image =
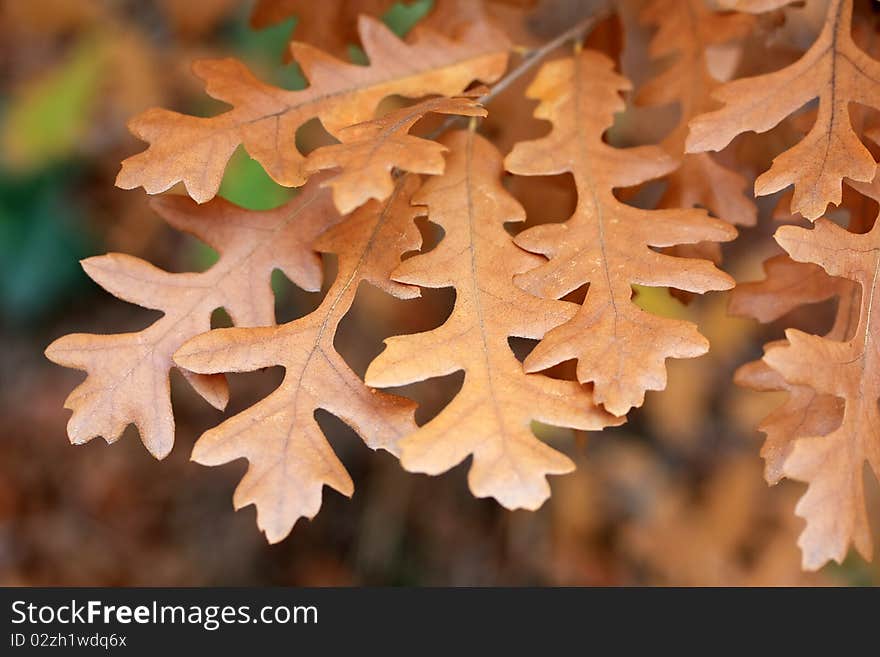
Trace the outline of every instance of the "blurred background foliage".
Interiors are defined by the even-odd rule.
[[[63,399],[83,375],[51,366],[41,353],[53,338],[72,331],[113,332],[143,327],[156,315],[112,299],[85,276],[77,260],[109,250],[134,254],[171,270],[204,269],[217,257],[209,248],[168,228],[150,211],[143,191],[122,191],[112,186],[120,161],[143,146],[125,130],[127,118],[155,104],[195,114],[211,114],[223,107],[205,95],[188,68],[195,57],[232,56],[242,59],[263,79],[292,90],[306,85],[296,63],[282,63],[290,35],[299,38],[296,15],[259,30],[249,27],[250,3],[231,0],[4,0],[0,16],[0,289],[3,429],[0,435],[0,585],[465,584],[629,585],[877,584],[880,570],[856,557],[816,574],[801,573],[796,538],[802,522],[791,513],[802,486],[788,482],[769,489],[762,480],[757,423],[780,399],[737,389],[730,383],[735,367],[759,355],[759,345],[793,323],[817,329],[828,325],[833,307],[826,304],[766,327],[728,317],[723,294],[684,305],[662,290],[638,289],[640,303],[660,313],[694,319],[712,342],[712,352],[702,359],[670,362],[668,391],[653,394],[625,427],[588,436],[540,426],[541,436],[573,457],[579,467],[575,474],[552,479],[553,497],[538,513],[508,512],[467,492],[464,465],[437,479],[404,473],[390,456],[365,450],[348,428],[329,416],[320,418],[358,487],[352,501],[328,491],[322,513],[279,545],[267,546],[255,527],[253,507],[233,514],[230,495],[245,465],[205,468],[187,461],[197,435],[221,419],[175,378],[173,386],[178,415],[178,447],[162,464],[148,456],[131,427],[113,448],[97,440],[75,449],[66,441]],[[402,303],[364,286],[337,339],[339,350],[361,375],[387,335],[428,329],[444,320],[453,298],[445,291],[427,292],[421,301]],[[241,149],[233,157],[219,193],[239,205],[255,209],[275,208],[296,192],[276,185]],[[574,203],[569,179],[513,180],[510,187],[529,211],[530,220],[564,220]],[[740,280],[759,278],[761,261],[772,252],[772,223],[766,217],[725,250],[725,267]],[[528,116],[534,106],[520,100],[525,80],[497,99],[497,118],[485,126],[505,148],[520,130],[546,131]],[[231,414],[264,395],[281,381],[278,371],[234,376]],[[454,376],[409,387],[406,392],[420,401],[422,422],[451,398],[462,378]],[[303,293],[275,272],[279,319],[291,319],[314,309],[320,295]],[[381,17],[401,36],[432,10],[432,0],[393,3]],[[642,111],[622,114],[611,138],[630,141]],[[621,48],[619,23],[598,30],[594,40],[609,51]],[[629,22],[627,53],[643,50],[648,35]],[[318,125],[297,136],[317,143],[326,136]],[[361,48],[353,42],[345,49],[351,61],[365,62]],[[568,20],[551,1],[542,19]],[[540,31],[554,33],[553,20],[540,20]],[[650,188],[631,200],[650,200]]]

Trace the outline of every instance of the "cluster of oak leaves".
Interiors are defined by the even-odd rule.
[[[354,484],[314,420],[316,409],[328,410],[356,430],[369,447],[395,453],[407,471],[440,474],[470,457],[469,483],[474,496],[494,498],[507,508],[536,509],[551,495],[546,475],[568,473],[575,465],[532,433],[533,421],[588,431],[621,424],[648,392],[666,385],[665,359],[699,357],[710,346],[692,323],[648,313],[633,302],[633,284],[697,293],[734,288],[734,280],[716,267],[720,243],[736,238],[734,224],[753,225],[757,214],[744,175],[712,155],[744,132],[764,133],[793,115],[807,128],[754,183],[757,196],[785,190],[779,212],[810,226],[783,225],[774,236],[786,253],[766,261],[766,279],[733,290],[731,311],[768,322],[803,304],[838,297],[837,320],[825,337],[789,329],[784,340],[766,344],[764,358],[740,368],[737,381],[757,389],[788,391],[787,401],[764,421],[766,474],[771,484],[786,476],[809,484],[796,510],[807,522],[800,541],[807,569],[842,560],[851,544],[868,559],[873,551],[862,485],[865,462],[880,476],[880,290],[880,231],[870,213],[880,195],[871,143],[880,133],[865,108],[880,109],[880,63],[869,54],[874,27],[870,13],[849,0],[829,0],[823,30],[796,62],[766,75],[721,83],[710,73],[709,48],[743,40],[770,11],[783,19],[790,0],[733,0],[719,5],[701,0],[646,0],[639,20],[656,28],[650,54],[670,64],[639,90],[637,101],[647,105],[679,104],[681,120],[660,145],[615,149],[603,139],[631,86],[609,56],[582,46],[576,35],[540,65],[526,92],[550,133],[502,153],[481,132],[481,84],[492,86],[509,73],[518,34],[511,27],[515,10],[502,2],[437,2],[433,13],[403,41],[368,14],[357,18],[358,35],[369,64],[353,65],[309,44],[293,42],[291,52],[310,85],[294,92],[266,85],[235,59],[202,60],[193,65],[208,94],[231,108],[207,119],[154,108],[134,117],[129,128],[150,146],[124,161],[116,184],[157,194],[182,182],[188,195],[157,196],[152,207],[171,224],[219,250],[220,261],[202,273],[170,273],[123,253],[90,258],[82,263],[91,279],[126,301],[164,313],[141,332],[111,335],[67,335],[45,352],[55,363],[87,371],[87,379],[68,396],[70,441],[80,444],[100,435],[111,443],[133,422],[149,452],[160,459],[171,451],[175,435],[168,374],[177,367],[206,402],[223,409],[229,396],[225,374],[283,365],[285,380],[272,394],[201,436],[192,459],[211,466],[246,457],[250,466],[234,495],[235,506],[256,505],[258,524],[272,543],[287,536],[297,519],[317,514],[324,485],[351,496]],[[334,349],[334,335],[364,281],[402,299],[420,296],[420,288],[455,288],[455,307],[444,324],[428,332],[392,337],[361,380]],[[572,174],[579,200],[568,221],[533,226],[512,237],[504,225],[525,220],[525,211],[505,188],[506,176]],[[240,145],[281,185],[302,188],[288,204],[271,211],[249,211],[215,197],[228,160]],[[270,275],[277,268],[303,290],[321,290],[321,252],[338,256],[338,274],[316,311],[288,323],[277,325]],[[381,390],[464,370],[463,388],[436,417],[417,427],[412,400]],[[655,210],[625,204],[614,191],[660,179],[667,184]],[[338,142],[303,154],[295,146],[297,129],[315,117]],[[420,247],[419,215],[442,227],[444,236],[432,250],[405,258]],[[433,135],[415,136],[410,129],[427,114],[451,115]],[[511,335],[540,340],[522,363],[508,346]],[[541,373],[575,359],[577,380],[564,380]],[[848,226],[822,216],[849,196]],[[211,330],[211,315],[218,308],[226,309],[235,327]],[[421,101],[382,113],[376,111],[390,96]],[[582,304],[566,298],[588,283]]]

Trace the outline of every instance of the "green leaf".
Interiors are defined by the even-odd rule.
[[[3,159],[8,167],[17,171],[28,171],[41,168],[69,157],[76,149],[88,130],[91,116],[99,99],[100,83],[104,68],[107,63],[106,50],[98,38],[84,35],[66,59],[44,77],[21,88],[9,101],[2,124]]]
[[[295,190],[281,186],[272,180],[258,162],[250,157],[243,148],[239,147],[233,155],[228,166],[218,194],[226,199],[243,207],[254,210],[263,210],[272,209],[281,205],[293,196]]]

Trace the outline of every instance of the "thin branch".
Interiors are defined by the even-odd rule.
[[[547,55],[568,42],[580,40],[598,22],[606,17],[608,12],[604,10],[585,19],[540,47],[529,52],[520,64],[477,100],[482,104],[489,103],[515,81],[524,75],[540,63]]]
[[[558,48],[572,41],[579,42],[594,26],[598,22],[606,17],[610,13],[608,9],[603,9],[586,18],[541,46],[528,52],[518,66],[512,70],[497,83],[486,93],[476,100],[484,106],[493,100],[514,82],[537,66],[544,58]],[[451,127],[463,120],[465,117],[451,116],[424,138],[434,140]]]

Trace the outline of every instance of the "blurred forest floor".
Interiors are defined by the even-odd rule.
[[[168,459],[157,463],[142,447],[133,427],[111,448],[99,440],[73,448],[66,439],[64,398],[84,375],[49,364],[41,352],[55,338],[68,332],[119,332],[144,327],[156,314],[116,300],[88,280],[77,263],[80,257],[121,250],[175,271],[205,268],[214,256],[208,248],[169,229],[149,210],[144,192],[118,190],[112,185],[121,159],[143,148],[124,128],[128,117],[155,104],[204,115],[218,110],[189,71],[191,59],[208,56],[238,56],[268,81],[293,89],[304,84],[295,65],[279,64],[295,19],[258,31],[248,27],[248,4],[229,0],[129,2],[7,0],[0,14],[0,305],[2,311],[0,469],[0,585],[803,585],[880,583],[880,568],[854,557],[814,574],[802,574],[796,539],[803,522],[792,513],[803,486],[789,482],[770,488],[763,480],[756,423],[780,401],[776,395],[744,391],[731,384],[735,367],[760,355],[760,344],[781,332],[791,319],[767,327],[727,317],[725,295],[713,295],[684,306],[664,292],[643,291],[642,304],[697,321],[712,343],[712,353],[698,360],[670,362],[669,390],[652,394],[624,428],[573,437],[571,431],[543,429],[543,437],[576,460],[577,473],[552,479],[553,497],[537,512],[507,512],[492,501],[474,499],[467,490],[464,464],[441,478],[406,474],[389,454],[370,452],[347,427],[328,415],[322,419],[357,488],[352,501],[327,490],[323,510],[314,522],[301,521],[286,541],[270,547],[255,527],[253,506],[233,513],[231,496],[245,463],[209,469],[187,460],[195,438],[222,418],[176,378],[172,383],[178,415],[177,446]],[[365,286],[336,340],[342,353],[360,375],[388,335],[427,329],[442,322],[453,298],[446,290],[430,293],[422,300],[401,303]],[[238,151],[221,188],[223,197],[252,208],[275,207],[292,193],[272,183],[253,160]],[[772,252],[772,222],[765,219],[725,250],[725,268],[741,281],[760,277],[760,262]],[[561,221],[572,198],[570,185],[552,180],[540,197],[527,183],[513,189],[531,214],[553,208]],[[231,414],[263,396],[281,381],[279,370],[232,377]],[[316,306],[321,295],[302,293],[281,277],[276,280],[279,321],[298,317]],[[461,376],[407,388],[421,403],[420,422],[452,398]],[[431,7],[427,0],[394,7],[385,20],[401,34]],[[818,328],[829,325],[832,305],[804,310],[801,324]]]

